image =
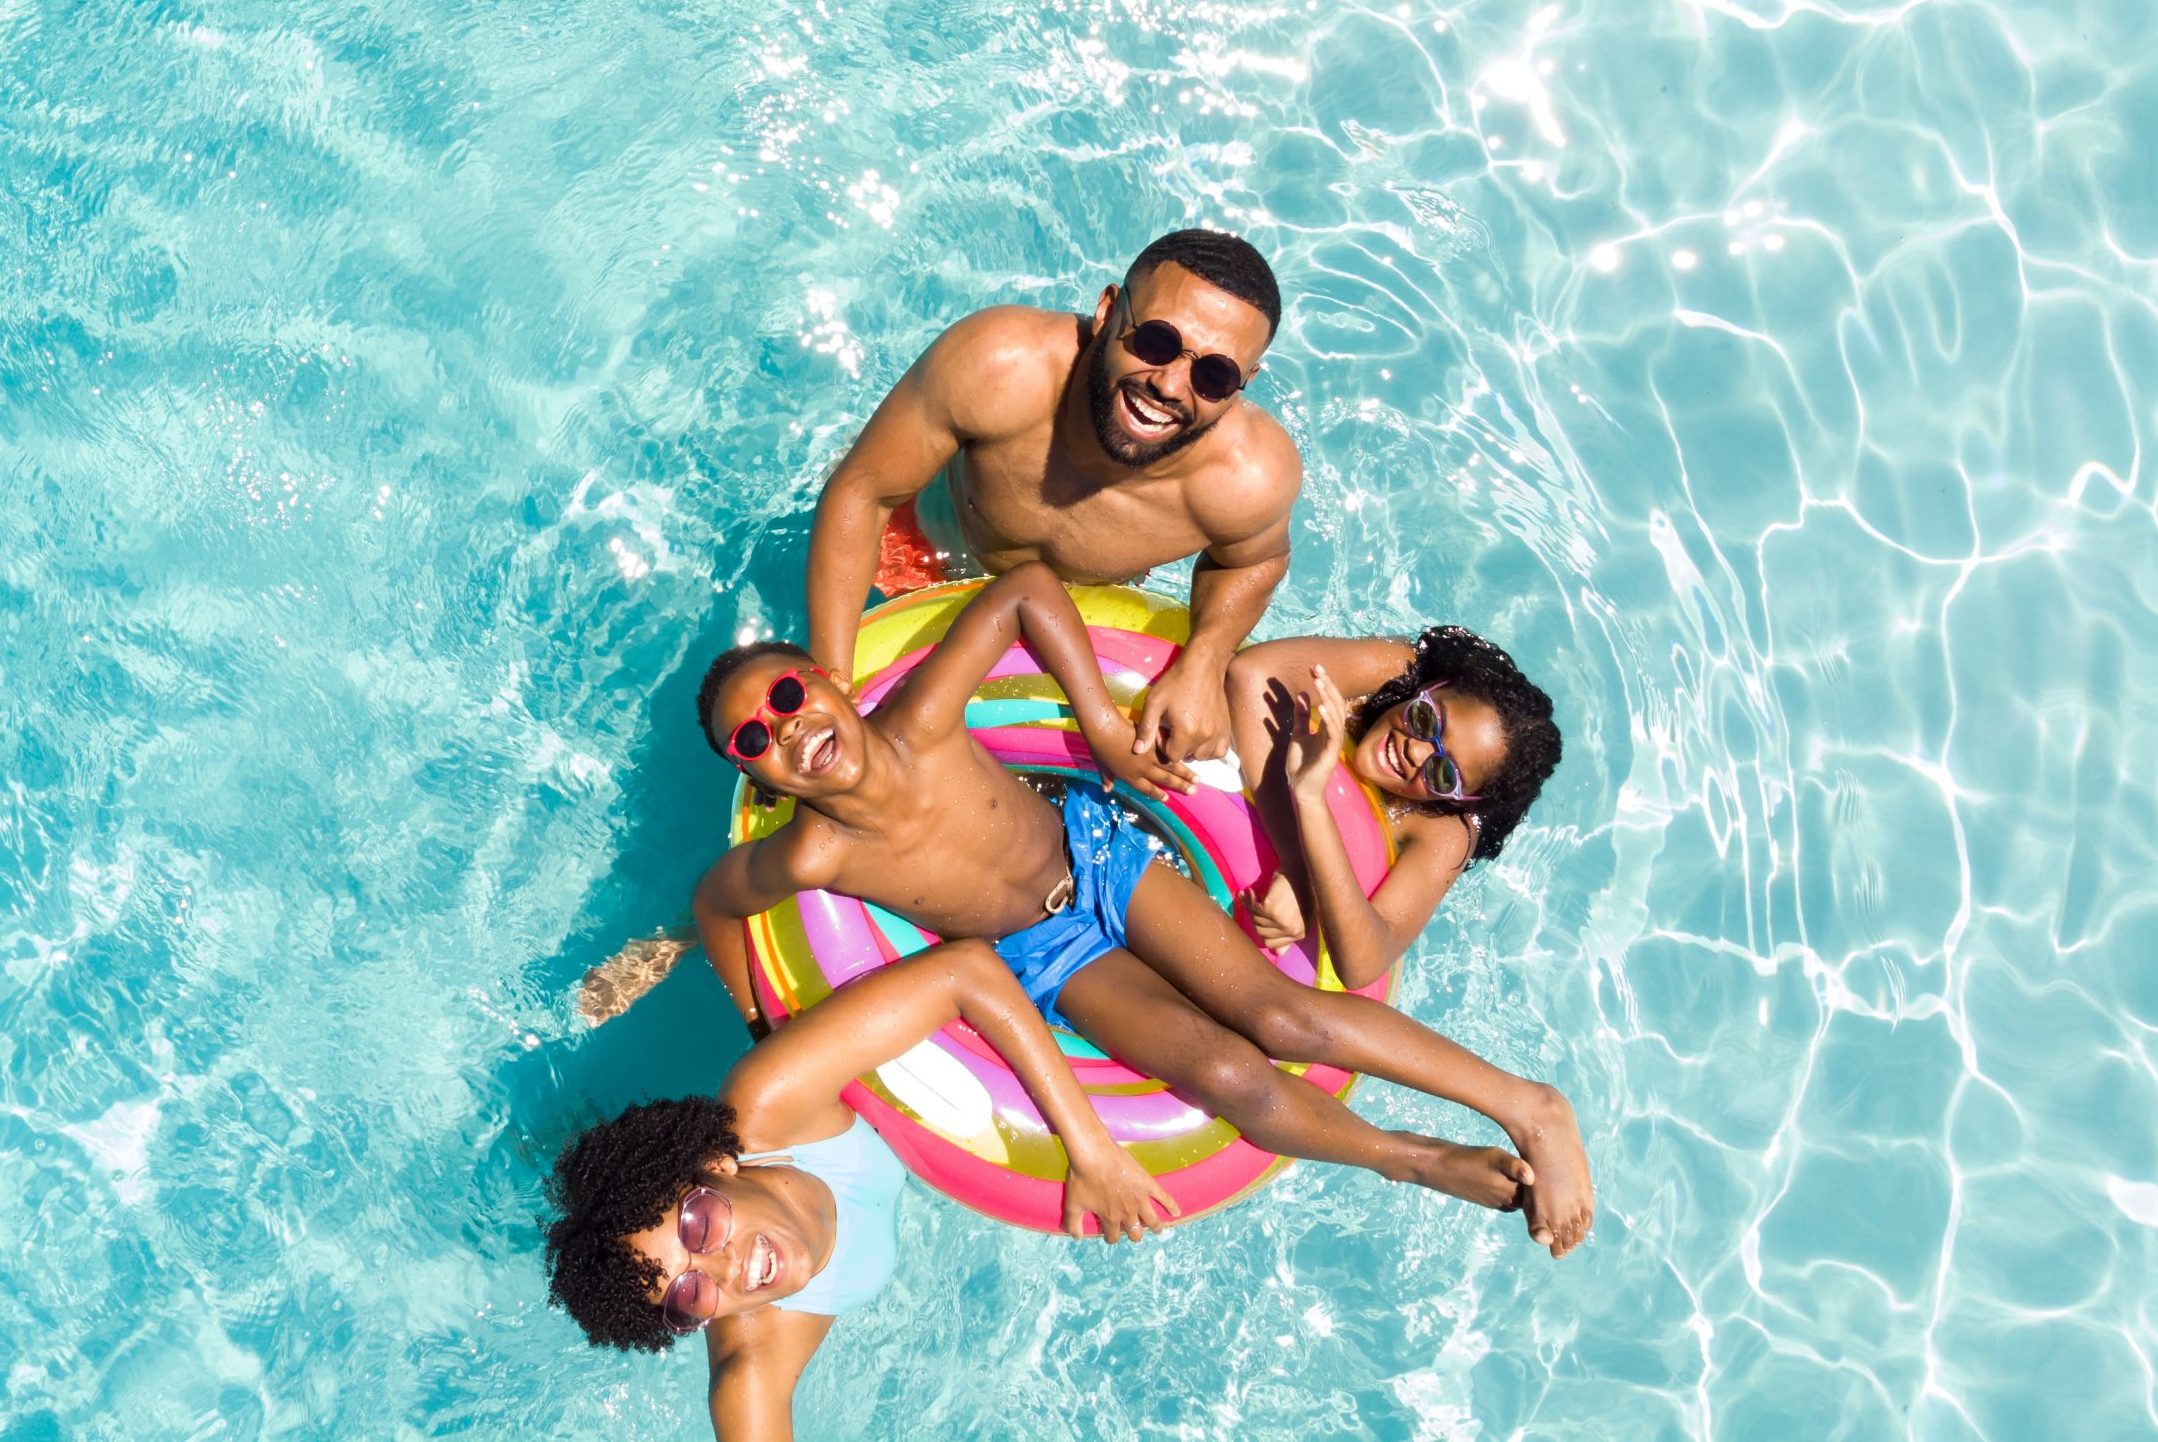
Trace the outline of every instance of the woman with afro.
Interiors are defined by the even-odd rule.
[[[595,1345],[656,1352],[697,1331],[706,1333],[711,1424],[721,1440],[791,1438],[794,1384],[836,1319],[872,1300],[898,1265],[896,1207],[904,1172],[895,1155],[839,1100],[843,1087],[962,1019],[1006,1058],[1064,1144],[1070,1162],[1064,1200],[1064,1227],[1077,1237],[1092,1213],[1105,1240],[1139,1236],[1175,1213],[1174,1203],[1104,1129],[1035,1007],[1005,964],[985,942],[942,945],[859,977],[756,1044],[733,1069],[717,1097],[640,1105],[574,1139],[556,1162],[549,1193],[559,1213],[545,1240],[551,1300],[568,1311]]]

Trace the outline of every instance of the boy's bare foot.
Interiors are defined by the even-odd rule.
[[[1532,1241],[1549,1248],[1554,1258],[1564,1257],[1585,1238],[1594,1220],[1593,1188],[1583,1143],[1571,1104],[1552,1086],[1531,1083],[1526,1102],[1515,1117],[1506,1119],[1505,1127],[1511,1140],[1535,1170],[1535,1181],[1523,1190],[1524,1215]]]
[[[1398,1180],[1408,1180],[1485,1207],[1506,1211],[1521,1203],[1536,1174],[1526,1161],[1498,1147],[1471,1147],[1406,1132],[1391,1133],[1409,1145],[1409,1156]]]

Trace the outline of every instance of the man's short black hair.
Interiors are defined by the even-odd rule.
[[[739,645],[723,653],[711,664],[700,686],[697,702],[699,725],[708,743],[715,753],[725,756],[725,738],[715,732],[713,711],[719,691],[727,679],[742,666],[753,660],[770,655],[783,655],[813,665],[815,660],[806,650],[790,642],[767,640]]]
[[[1130,265],[1124,282],[1127,290],[1163,263],[1173,263],[1259,310],[1267,319],[1269,342],[1278,328],[1282,309],[1278,284],[1266,260],[1248,241],[1229,233],[1200,229],[1187,229],[1169,233],[1150,243]]]
[[[547,1189],[559,1215],[547,1229],[546,1246],[550,1301],[566,1310],[596,1346],[657,1352],[678,1340],[647,1293],[661,1279],[653,1262],[627,1247],[621,1239],[655,1225],[717,1159],[742,1152],[732,1108],[710,1097],[639,1104],[576,1137],[556,1161]]]

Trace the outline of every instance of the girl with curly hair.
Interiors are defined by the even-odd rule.
[[[1107,1242],[1161,1227],[1176,1205],[1101,1124],[1032,1002],[986,942],[956,942],[936,947],[856,979],[755,1045],[732,1070],[717,1098],[646,1103],[578,1136],[557,1159],[548,1190],[559,1213],[545,1241],[552,1300],[570,1313],[594,1345],[655,1352],[698,1330],[706,1333],[711,1421],[718,1438],[791,1438],[794,1383],[838,1317],[873,1300],[898,1265],[896,1211],[904,1170],[889,1148],[839,1100],[843,1087],[959,1019],[966,1021],[1007,1059],[1064,1143],[1070,1162],[1064,1202],[1065,1230],[1078,1237],[1091,1213]]]
[[[1271,881],[1241,897],[1261,945],[1277,949],[1302,938],[1315,917],[1340,980],[1351,989],[1370,985],[1398,961],[1468,865],[1497,856],[1559,761],[1562,747],[1549,696],[1524,676],[1506,651],[1461,626],[1430,627],[1417,640],[1294,638],[1256,644],[1239,653],[1229,667],[1227,688],[1236,752],[1282,866]],[[1529,1199],[1534,1239],[1562,1255],[1587,1229],[1588,1168],[1570,1112],[1528,1159],[1540,1178]],[[1376,893],[1365,896],[1324,798],[1327,782],[1351,742],[1345,761],[1353,775],[1384,797],[1396,859]],[[1535,1213],[1574,1188],[1582,1204],[1550,1206],[1552,1213],[1582,1219],[1564,1235],[1533,1229]]]

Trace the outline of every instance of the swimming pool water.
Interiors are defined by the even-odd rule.
[[[574,981],[622,938],[674,921],[719,839],[726,778],[689,725],[701,665],[735,636],[800,630],[800,560],[817,483],[889,384],[943,324],[998,300],[1081,309],[1153,233],[1199,221],[1245,231],[1275,259],[1289,314],[1252,397],[1286,422],[1307,457],[1293,574],[1260,634],[1467,622],[1504,643],[1557,697],[1568,759],[1503,859],[1458,891],[1408,963],[1402,1004],[1472,1046],[1568,1090],[1588,1132],[1602,1204],[1591,1246],[1555,1265],[1508,1219],[1309,1166],[1247,1205],[1139,1249],[1075,1249],[912,1196],[897,1284],[819,1356],[797,1401],[806,1438],[2115,1438],[2155,1433],[2158,956],[2158,562],[2149,436],[2158,417],[2158,12],[2133,1],[1706,0],[1552,5],[388,3],[0,4],[0,1238],[0,1434],[38,1437],[700,1436],[702,1359],[601,1356],[542,1301],[539,1177],[570,1132],[632,1098],[714,1086],[739,1044],[702,968],[596,1034],[572,1019]],[[1387,1124],[1495,1136],[1440,1104],[1367,1085],[1357,1106]]]

